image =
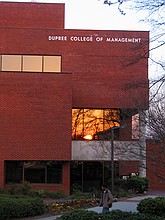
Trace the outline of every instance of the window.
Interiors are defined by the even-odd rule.
[[[62,182],[62,162],[56,161],[5,161],[5,183],[9,184],[10,183],[20,183],[24,181],[27,181],[31,183],[41,183],[45,184],[49,183],[54,184],[61,184]]]
[[[46,163],[43,161],[26,161],[28,162],[24,162],[24,180],[25,180],[31,183],[45,183],[45,173]]]
[[[2,55],[2,65],[1,70],[4,71],[21,71],[21,55]]]
[[[136,114],[132,116],[132,139],[139,139],[139,114]]]
[[[43,72],[61,72],[61,57],[59,56],[44,56],[44,67]]]
[[[21,69],[25,72],[42,72],[42,56],[31,56],[25,55],[27,56],[23,56],[23,69]]]
[[[47,183],[55,183],[57,184],[62,182],[62,163],[54,161],[51,161],[47,163]]]
[[[47,56],[49,55],[44,56],[40,55],[0,55],[0,71],[8,71],[27,72],[46,72],[50,73],[57,72],[61,72],[61,56]]]
[[[111,132],[110,129],[111,128],[115,126],[120,126],[120,111],[116,109],[107,109],[103,110],[93,109],[73,109],[72,112],[72,139],[76,140],[80,139],[93,140],[91,139],[105,140],[110,139]],[[118,129],[114,129],[115,137],[117,137]]]
[[[21,161],[6,161],[5,164],[5,183],[21,183],[23,179],[23,162]]]

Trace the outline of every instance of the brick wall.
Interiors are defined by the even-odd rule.
[[[131,161],[126,160],[128,161],[121,160],[123,161],[119,161],[119,175],[130,175],[132,173],[139,172],[139,161],[133,161],[129,160]]]
[[[165,190],[165,152],[164,143],[162,143],[158,141],[155,142],[154,140],[147,140],[147,177],[149,178],[150,188],[151,189],[161,189]]]
[[[25,54],[45,54],[62,55],[62,72],[73,72],[73,108],[130,108],[143,109],[148,108],[148,57],[144,55],[144,50],[147,54],[148,46],[146,43],[148,39],[148,32],[101,31],[64,30],[57,29],[55,30],[28,30],[24,28],[20,29],[1,28],[1,34],[0,39],[1,43],[0,48],[0,53]],[[101,36],[113,36],[128,37],[132,38],[136,36],[141,38],[141,43],[126,43],[117,42],[112,43],[104,41],[102,42],[97,42],[95,36]],[[71,36],[93,36],[93,41],[91,42],[71,41]],[[68,40],[63,40],[49,41],[49,35],[66,36]]]
[[[26,3],[21,2],[17,3],[5,2],[0,2],[0,26],[7,27],[11,27],[40,28],[64,28],[64,4],[49,4],[30,2]]]
[[[0,133],[0,144],[1,150],[0,159],[4,158],[8,160],[30,160],[70,160],[71,156],[71,120],[72,98],[71,74],[54,74],[12,73],[0,73],[0,116],[1,120]]]

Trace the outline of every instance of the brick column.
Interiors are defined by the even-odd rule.
[[[140,162],[139,175],[142,177],[146,177],[146,136],[145,138],[146,134],[146,129],[145,116],[145,112],[141,111],[139,111],[139,154]]]

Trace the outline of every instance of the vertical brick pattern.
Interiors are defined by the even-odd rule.
[[[13,158],[16,160],[55,160],[70,160],[71,156],[71,120],[72,98],[71,74],[31,74],[1,73],[0,78],[0,119],[1,123],[0,130],[0,142],[1,152],[0,159],[4,159],[12,160]]]
[[[122,141],[132,141],[132,121],[131,112],[129,116],[129,117],[126,118],[121,120],[121,125],[126,125],[125,127],[121,128],[120,129],[120,133],[119,140]]]
[[[150,189],[154,189],[159,190],[157,189],[165,190],[165,152],[164,143],[158,142],[160,141],[155,142],[154,140],[147,140],[147,157],[146,161],[147,165],[147,176],[149,179]]]
[[[137,172],[138,174],[139,170],[139,166],[140,162],[138,161],[130,161],[132,160],[128,161],[127,159],[127,161],[121,160],[123,161],[119,161],[119,173],[120,177],[122,175],[130,175],[130,173],[134,173]]]
[[[135,32],[99,31],[64,30],[60,29],[53,30],[29,29],[24,28],[20,29],[2,28],[0,38],[1,43],[0,48],[1,53],[28,54],[35,54],[62,55],[62,72],[69,72],[73,73],[73,108],[125,108],[148,109],[148,56],[139,59],[139,57],[144,55],[145,50],[147,54],[148,45],[145,44],[148,39],[148,32]],[[74,41],[69,40],[73,36],[93,36],[93,40],[96,34],[102,36],[126,36],[131,38],[138,36],[142,38],[142,43],[137,45],[130,43],[121,43],[99,42],[94,41],[90,42]],[[49,35],[62,36],[67,36],[67,41],[63,40],[49,41]]]
[[[40,28],[64,28],[64,4],[53,4],[31,3],[19,2],[15,3],[7,2],[1,2],[0,5],[0,26],[7,27],[11,27]]]

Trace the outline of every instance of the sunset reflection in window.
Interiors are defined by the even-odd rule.
[[[120,111],[116,109],[106,109],[102,110],[98,109],[73,109],[72,112],[72,139],[75,140],[82,140],[103,139],[107,139],[109,138],[110,128],[116,126],[120,126]]]

